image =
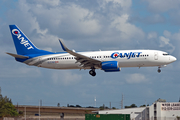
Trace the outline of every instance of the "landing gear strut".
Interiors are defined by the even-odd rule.
[[[159,66],[157,71],[158,71],[159,74],[161,71],[160,67]]]
[[[96,74],[95,69],[91,69],[89,72],[90,75],[95,76],[96,76]]]

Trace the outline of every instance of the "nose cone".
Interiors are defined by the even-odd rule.
[[[171,61],[174,62],[178,59],[177,58],[173,56],[171,56]]]

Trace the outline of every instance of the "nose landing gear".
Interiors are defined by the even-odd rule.
[[[159,66],[157,71],[158,71],[159,74],[161,71],[160,67]]]

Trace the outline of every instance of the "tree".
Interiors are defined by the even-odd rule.
[[[81,108],[81,106],[79,105],[77,105],[75,106]]]
[[[125,108],[133,108],[138,107],[134,104],[130,105],[132,106],[125,106]]]
[[[103,104],[103,106],[98,107],[101,109],[99,110],[110,109],[107,107]]]
[[[146,107],[146,105],[142,105],[139,107]]]
[[[15,107],[12,103],[11,98],[10,100],[7,96],[3,97],[0,93],[0,117],[12,117],[20,115],[17,113],[19,112],[17,112]]]

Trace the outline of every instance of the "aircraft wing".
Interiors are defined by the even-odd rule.
[[[62,40],[59,39],[59,41],[61,45],[63,50],[74,56],[76,57],[74,58],[78,61],[76,62],[80,62],[83,67],[96,67],[94,66],[99,67],[101,66],[101,61],[94,59],[84,55],[80,54],[68,49],[62,41]]]

